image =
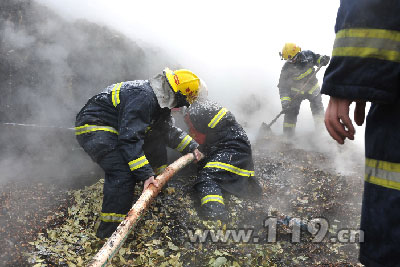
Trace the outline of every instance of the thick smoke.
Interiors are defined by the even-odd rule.
[[[149,78],[164,67],[183,67],[191,69],[207,82],[210,92],[210,97],[230,109],[245,128],[253,143],[257,135],[261,122],[270,122],[280,111],[279,95],[276,86],[281,66],[277,62],[281,63],[276,52],[282,46],[280,31],[274,33],[276,38],[272,40],[248,43],[255,51],[245,50],[236,50],[234,45],[228,46],[226,51],[220,49],[224,42],[208,39],[198,24],[188,36],[197,36],[194,44],[191,38],[184,42],[178,42],[178,28],[164,28],[176,42],[177,46],[173,49],[169,39],[165,39],[166,43],[160,43],[161,36],[154,36],[154,40],[136,40],[134,34],[130,32],[130,39],[125,36],[128,26],[124,24],[123,33],[101,24],[102,19],[96,19],[96,23],[76,18],[84,17],[85,12],[81,11],[71,20],[67,13],[75,13],[75,9],[64,12],[62,18],[51,10],[32,1],[5,0],[1,2],[0,21],[0,55],[2,59],[0,78],[0,84],[3,93],[0,102],[0,121],[35,124],[68,128],[73,127],[75,115],[89,98],[108,85],[118,81]],[[35,128],[18,126],[5,126],[0,138],[7,156],[1,159],[0,165],[6,165],[10,171],[10,158],[28,157],[24,166],[31,166],[29,152],[34,153],[39,150],[61,160],[67,177],[69,170],[68,165],[86,172],[87,168],[75,167],[76,163],[68,164],[64,160],[71,159],[78,152],[70,153],[68,149],[75,149],[76,143],[70,130],[58,130],[56,138],[54,128]],[[301,107],[297,131],[305,138],[295,141],[296,145],[308,149],[313,147],[318,150],[323,149],[330,141],[312,142],[308,142],[307,136],[315,132],[312,118],[306,102]],[[282,134],[282,117],[272,127],[273,133]],[[261,50],[272,54],[261,54],[259,58],[253,58],[259,46],[276,43]],[[30,169],[40,166],[40,172],[46,171],[46,176],[52,176],[49,170],[54,169],[35,164]],[[237,41],[249,40],[253,33],[245,31]],[[226,31],[227,41],[236,42],[237,35]],[[212,54],[212,61],[208,58],[200,59],[191,56],[198,54]],[[13,176],[13,172],[3,171],[1,180]],[[184,44],[193,48],[189,52],[181,49]],[[104,23],[110,24],[110,19],[103,18]],[[54,4],[62,11],[63,4]],[[165,49],[171,54],[167,56],[161,49]],[[236,62],[244,62],[239,69]],[[248,63],[250,56],[255,64]],[[343,163],[336,166],[343,169]],[[146,42],[159,45],[150,46]],[[322,83],[322,73],[318,77]],[[54,162],[50,166],[60,166]],[[260,24],[253,27],[261,29]],[[211,49],[213,43],[217,49]],[[134,15],[143,16],[142,12]],[[324,46],[323,51],[330,50]],[[88,163],[83,166],[94,166]],[[15,164],[17,170],[19,164]]]
[[[168,58],[157,49],[140,46],[116,30],[84,20],[66,21],[47,8],[32,1],[5,0],[0,3],[0,54],[1,62],[0,83],[2,94],[0,101],[0,123],[9,123],[7,122],[39,125],[45,127],[37,127],[10,125],[3,125],[0,137],[2,157],[0,161],[0,184],[10,179],[51,179],[73,184],[74,179],[98,169],[80,149],[75,140],[74,133],[70,128],[74,126],[75,115],[86,102],[91,97],[108,85],[120,81],[139,79],[146,79],[158,72],[168,63]]]

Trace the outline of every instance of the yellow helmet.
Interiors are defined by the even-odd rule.
[[[164,72],[167,78],[169,84],[175,93],[180,93],[185,96],[187,100],[191,105],[197,97],[199,92],[200,83],[200,79],[196,75],[190,71],[185,69],[181,69],[173,71],[168,68],[164,68]]]
[[[283,48],[281,53],[280,54],[281,58],[285,60],[291,59],[297,55],[301,50],[301,48],[300,47],[293,43],[286,43]]]

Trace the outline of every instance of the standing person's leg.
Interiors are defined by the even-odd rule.
[[[310,106],[314,120],[315,128],[318,130],[324,131],[324,108],[323,106],[321,94],[316,95],[318,96],[310,96],[309,100],[310,102]]]
[[[102,209],[100,215],[100,224],[96,234],[99,238],[105,238],[111,236],[119,224],[124,218],[132,206],[135,180],[129,168],[128,164],[118,149],[118,137],[116,134],[99,130],[77,135],[77,140],[79,143],[88,154],[105,172],[105,181],[103,189],[103,196]]]
[[[102,210],[100,214],[100,224],[97,231],[96,236],[100,238],[106,238],[111,236],[132,206],[134,194],[134,189],[136,182],[130,170],[121,153],[116,149],[103,157],[98,163],[105,172],[105,181],[103,189],[103,197]]]
[[[283,128],[283,132],[285,136],[290,137],[294,136],[297,121],[297,117],[299,113],[300,105],[302,100],[294,100],[291,104],[290,108],[287,111],[284,116]]]
[[[367,266],[399,266],[400,244],[400,142],[399,134],[400,132],[400,121],[398,117],[400,113],[400,102],[398,99],[395,104],[389,105],[372,104],[366,121],[365,146],[366,161],[365,172],[365,183],[362,203],[361,222],[361,228],[364,232],[364,241],[360,245],[360,262]]]

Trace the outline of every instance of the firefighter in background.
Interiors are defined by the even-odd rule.
[[[320,87],[317,79],[314,74],[315,72],[314,66],[326,66],[329,62],[329,56],[321,56],[308,50],[302,52],[300,47],[293,43],[286,43],[280,53],[281,59],[286,61],[282,68],[278,86],[282,108],[285,111],[283,127],[283,131],[286,136],[293,136],[294,134],[300,107],[302,101],[308,98],[313,116],[316,126],[322,125],[324,110],[320,93]]]
[[[352,1],[342,1],[337,14],[335,30],[336,36],[332,54],[332,60],[325,73],[322,93],[329,95],[330,99],[325,115],[325,122],[328,132],[338,143],[343,144],[346,138],[354,139],[355,130],[349,115],[349,107],[352,102],[356,103],[354,119],[358,126],[364,123],[366,101],[372,102],[366,122],[365,137],[365,154],[366,158],[364,191],[361,214],[361,228],[364,232],[364,241],[360,245],[360,262],[366,266],[399,266],[400,260],[400,99],[400,1],[391,2],[375,0],[354,0]]]
[[[195,189],[198,194],[200,202],[200,216],[207,220],[218,220],[227,221],[229,217],[225,205],[224,193],[228,193],[239,197],[246,198],[261,196],[261,189],[255,177],[252,155],[251,145],[244,130],[236,120],[233,114],[225,108],[214,102],[207,100],[207,94],[206,87],[203,87],[199,96],[196,100],[185,112],[184,119],[190,130],[189,133],[200,145],[199,149],[204,153],[205,157],[198,165],[198,172]]]
[[[176,107],[188,106],[197,94],[200,86],[200,79],[194,74],[187,70],[178,70],[174,72],[167,68],[162,73],[149,80],[139,80],[116,83],[108,87],[102,92],[92,97],[76,116],[76,136],[79,143],[95,162],[99,164],[105,172],[104,194],[99,226],[96,233],[97,237],[102,238],[110,237],[132,206],[134,189],[136,182],[144,181],[144,190],[150,184],[158,186],[154,176],[162,171],[166,167],[167,157],[166,145],[183,153],[193,152],[198,160],[202,154],[197,150],[198,144],[187,134],[174,126],[171,119],[170,110]]]

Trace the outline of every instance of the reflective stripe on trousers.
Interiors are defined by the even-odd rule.
[[[236,174],[242,176],[248,176],[246,177],[254,176],[254,171],[251,171],[239,168],[229,164],[220,162],[208,162],[205,166],[204,168],[217,168],[225,170]]]
[[[207,195],[201,199],[201,206],[209,202],[218,202],[224,205],[225,205],[224,202],[223,197],[220,195]]]
[[[388,188],[394,189],[396,190],[400,190],[400,163],[395,163],[366,158],[365,173],[365,181],[374,184]]]
[[[296,126],[296,124],[288,123],[284,123],[283,126],[285,128],[295,128]]]
[[[79,135],[95,131],[106,131],[111,132],[117,134],[119,134],[117,130],[112,127],[108,126],[103,126],[91,125],[85,124],[85,125],[77,127],[75,127],[75,135]]]
[[[149,164],[149,162],[146,157],[145,155],[131,161],[128,163],[131,171],[133,171],[144,166],[144,165]]]
[[[106,222],[122,222],[124,219],[126,215],[125,214],[109,213],[100,213],[100,220]]]
[[[284,101],[290,101],[293,100],[289,97],[283,97],[279,100]]]

